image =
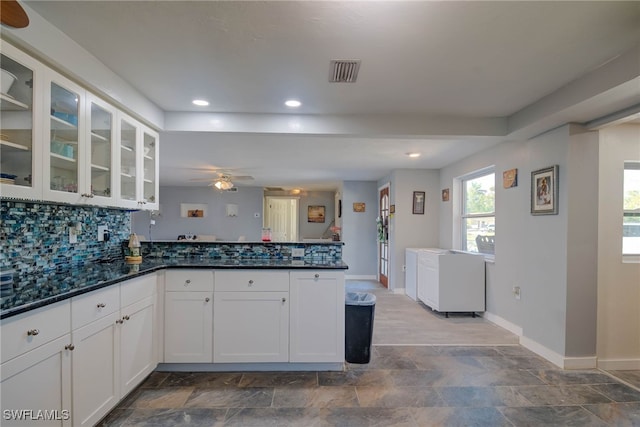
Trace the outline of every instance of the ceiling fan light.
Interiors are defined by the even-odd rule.
[[[233,187],[235,185],[230,181],[221,180],[216,182],[215,183],[214,185],[217,189],[222,190],[227,190]]]

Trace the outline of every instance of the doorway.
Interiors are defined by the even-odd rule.
[[[265,196],[263,227],[271,228],[271,237],[272,241],[289,242],[294,242],[298,241],[298,236],[299,232],[298,225],[298,198],[271,196]]]
[[[389,231],[390,198],[389,195],[389,186],[384,186],[379,193],[379,217],[381,222],[382,230],[378,237],[379,241],[378,245],[379,259],[379,282],[383,284],[385,288],[388,288],[389,262]]]

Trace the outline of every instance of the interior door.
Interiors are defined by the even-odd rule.
[[[272,241],[290,242],[294,242],[298,240],[298,199],[294,198],[280,197],[266,197],[265,210],[265,227],[271,228],[271,237]]]
[[[390,207],[389,187],[387,186],[380,190],[379,199],[379,216],[382,222],[383,232],[379,244],[379,281],[386,287],[388,287],[389,257],[389,243],[388,245],[389,235],[388,230]]]

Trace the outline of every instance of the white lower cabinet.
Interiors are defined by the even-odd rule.
[[[2,426],[71,426],[71,352],[66,348],[72,339],[69,333],[1,364],[1,369],[0,399],[2,408]]]
[[[287,362],[289,353],[289,311],[288,292],[216,292],[214,298],[214,353],[213,362],[218,363],[251,362]]]
[[[164,344],[164,363],[192,362],[213,362],[213,356],[212,350],[213,342],[213,291],[209,292],[169,292],[165,293]]]
[[[122,397],[130,392],[152,372],[157,365],[155,350],[155,329],[154,297],[151,296],[121,309],[120,338],[120,393]]]
[[[74,348],[72,357],[73,387],[73,416],[74,426],[93,426],[117,404],[121,396],[119,390],[119,363],[120,327],[116,322],[120,319],[118,310],[105,317],[73,331],[72,335]]]
[[[118,286],[113,286],[72,298],[71,303],[72,323],[74,327],[72,334],[72,360],[73,426],[93,426],[157,367],[155,313],[156,275],[149,275],[124,282]]]
[[[345,329],[344,288],[344,274],[328,271],[302,271],[290,273],[290,362],[342,362],[344,358],[344,333]]]
[[[71,363],[72,357],[71,334],[71,314],[69,301],[63,301],[0,321],[1,354],[0,377],[0,401],[2,409],[2,417],[0,422],[1,426],[71,426],[72,393],[71,382]]]

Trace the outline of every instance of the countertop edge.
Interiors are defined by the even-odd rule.
[[[0,320],[2,320],[62,301],[87,293],[119,283],[159,271],[167,269],[209,269],[218,270],[239,269],[246,270],[250,269],[273,270],[345,270],[349,267],[345,265],[337,266],[333,265],[329,266],[317,265],[300,265],[302,266],[288,265],[257,266],[227,265],[229,266],[214,265],[172,265],[160,264],[110,280],[97,283],[88,287],[77,289],[61,294],[16,307],[0,312]]]

